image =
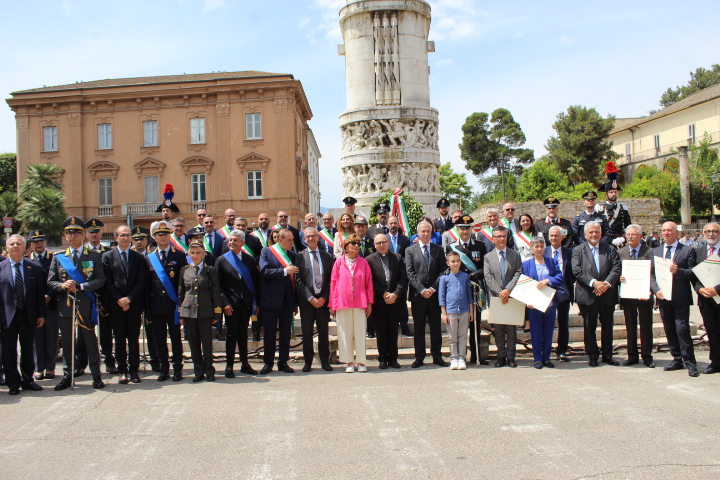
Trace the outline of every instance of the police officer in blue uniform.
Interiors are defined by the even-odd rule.
[[[449,213],[450,202],[446,198],[442,198],[437,202],[437,206],[440,216],[433,221],[435,231],[441,233],[451,230],[454,226],[454,223]]]
[[[572,223],[572,232],[574,239],[575,245],[579,245],[586,242],[584,231],[585,224],[591,221],[596,221],[600,223],[602,236],[601,241],[609,243],[609,232],[607,219],[605,215],[595,210],[596,203],[598,197],[596,191],[587,191],[582,196],[586,210],[576,216]]]

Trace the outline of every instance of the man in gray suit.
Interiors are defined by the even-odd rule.
[[[510,232],[504,226],[497,226],[493,231],[494,250],[484,255],[484,274],[486,286],[492,297],[491,302],[500,301],[503,305],[508,302],[510,293],[515,286],[522,272],[522,260],[518,252],[507,247],[507,243]],[[507,365],[513,368],[518,367],[515,361],[516,353],[516,344],[517,334],[515,325],[493,324],[495,341],[498,351],[498,357],[495,366],[500,367]]]
[[[712,298],[720,293],[720,285],[705,285],[694,275],[693,286],[698,295],[698,304],[706,331],[709,344],[709,353],[710,365],[704,370],[704,374],[720,373],[720,305]],[[696,260],[699,265],[708,258],[719,253],[718,249],[720,238],[720,225],[716,223],[709,223],[704,226],[704,233],[705,241],[696,246]]]
[[[602,362],[616,366],[620,364],[612,358],[613,330],[613,318],[615,306],[618,302],[618,283],[621,272],[621,263],[614,246],[600,241],[602,236],[602,227],[599,222],[591,221],[584,225],[585,241],[573,249],[572,270],[576,278],[575,298],[584,321],[584,346],[589,358],[589,366],[597,367],[600,354],[597,343],[596,334],[598,315],[601,323],[601,338]]]
[[[654,299],[651,291],[648,291],[648,296],[643,299],[621,299],[620,304],[622,305],[626,323],[628,359],[622,364],[626,366],[639,364],[639,359],[637,342],[638,320],[640,325],[641,353],[644,364],[649,368],[654,368],[652,353],[653,340],[652,321]],[[621,261],[638,260],[650,260],[652,269],[653,254],[651,248],[641,242],[642,238],[642,230],[640,226],[631,223],[626,229],[627,245],[618,250],[618,255]],[[625,277],[620,276],[620,283],[625,283]]]

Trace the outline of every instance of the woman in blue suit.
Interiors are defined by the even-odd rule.
[[[532,238],[531,247],[534,256],[522,263],[523,274],[539,282],[538,290],[549,286],[557,290],[554,298],[545,312],[536,309],[528,304],[528,308],[534,364],[535,368],[540,369],[545,366],[553,369],[554,365],[550,360],[551,347],[556,315],[556,308],[558,301],[558,295],[564,286],[564,281],[562,272],[557,261],[552,258],[544,256],[545,242],[542,236]]]

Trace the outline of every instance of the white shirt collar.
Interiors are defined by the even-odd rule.
[[[507,248],[507,246],[505,249],[501,250],[496,248],[496,249],[498,256],[499,257],[500,257],[500,253],[502,252],[506,252]]]

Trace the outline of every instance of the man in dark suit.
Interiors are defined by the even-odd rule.
[[[388,234],[389,248],[391,252],[400,254],[404,259],[405,251],[411,244],[409,237],[401,233],[399,229],[399,221],[397,217],[391,216],[388,220],[388,226],[389,230]]]
[[[142,255],[130,249],[131,239],[131,232],[129,226],[118,226],[114,235],[118,245],[103,255],[102,262],[106,280],[105,284],[107,305],[115,337],[115,350],[120,376],[118,383],[123,384],[132,383],[140,383],[139,371],[139,341],[141,321],[141,316],[145,308],[145,292],[147,271],[146,260]]]
[[[305,228],[309,227],[319,231],[318,222],[317,216],[311,212],[305,215]],[[328,251],[327,244],[320,236],[318,244],[320,249],[324,251]],[[307,244],[304,238],[305,230],[299,231],[299,236],[301,240],[302,245],[307,249]]]
[[[564,238],[562,245],[568,248],[572,248],[574,244],[572,229],[572,224],[570,220],[559,217],[559,210],[560,200],[552,196],[545,199],[543,202],[547,212],[546,218],[535,221],[535,226],[537,231],[545,237],[546,245],[550,244],[549,233],[550,228],[554,226],[558,226],[563,230]]]
[[[720,304],[716,303],[714,297],[720,294],[720,285],[710,285],[706,286],[694,275],[693,286],[698,295],[698,304],[706,331],[709,344],[709,355],[710,365],[704,370],[704,374],[720,373]],[[696,249],[696,260],[698,265],[710,257],[719,253],[720,225],[716,223],[709,223],[704,226],[704,240]]]
[[[574,293],[574,288],[575,278],[572,271],[572,249],[564,245],[567,237],[565,229],[560,225],[552,225],[548,231],[548,235],[550,246],[546,247],[543,256],[555,259],[558,263],[563,274],[566,289],[569,295],[568,299],[557,304],[557,323],[558,327],[557,346],[556,353],[558,361],[565,362],[569,362],[570,358],[567,354],[568,350],[569,336],[569,312],[571,304],[575,302]]]
[[[325,213],[322,217],[322,226],[318,226],[318,231],[324,231],[326,237],[333,240],[338,229],[333,226],[334,220],[334,216],[330,213]],[[326,250],[330,255],[334,257],[334,242],[327,241],[323,240]]]
[[[402,310],[405,310],[406,293],[408,282],[406,270],[403,260],[400,254],[389,252],[389,242],[386,234],[379,233],[374,238],[375,247],[377,251],[366,259],[372,272],[374,293],[373,314],[377,338],[379,369],[400,368],[398,361],[398,325]]]
[[[450,205],[450,203],[446,198],[442,198],[438,201],[436,206],[439,212],[439,217],[435,219],[433,223],[434,231],[441,233],[443,233],[453,228],[454,224],[453,220],[448,213]]]
[[[225,378],[234,378],[235,347],[238,347],[242,373],[254,375],[258,373],[250,365],[248,361],[247,334],[248,325],[252,315],[256,315],[260,279],[257,264],[252,256],[243,251],[244,239],[248,237],[242,230],[232,230],[228,239],[229,251],[217,259],[215,267],[217,271],[227,328],[226,347],[226,363]]]
[[[279,325],[279,347],[278,370],[288,373],[295,373],[287,363],[289,359],[289,347],[291,334],[292,318],[297,307],[295,289],[295,275],[299,273],[298,267],[294,265],[296,253],[292,251],[294,236],[290,230],[282,228],[279,232],[279,242],[271,247],[263,249],[260,258],[260,271],[263,284],[260,296],[260,307],[263,311],[264,349],[264,365],[260,373],[264,375],[271,372],[274,364],[276,343],[276,335]]]
[[[169,356],[167,344],[167,336],[169,331],[173,356],[173,373],[172,380],[176,382],[182,380],[183,361],[183,349],[178,316],[178,323],[175,322],[178,309],[177,293],[181,270],[187,263],[187,257],[184,252],[176,249],[170,245],[170,235],[174,232],[161,222],[156,227],[153,233],[157,246],[156,250],[144,257],[147,263],[147,287],[145,292],[147,300],[147,310],[152,320],[151,326],[156,347],[157,357],[160,365],[158,381],[166,381],[169,377]],[[161,271],[154,269],[157,262],[161,267]],[[156,257],[156,263],[149,255]],[[171,293],[175,295],[175,301],[171,297]],[[169,282],[170,290],[165,286]]]
[[[73,316],[73,296],[77,312],[77,334],[85,343],[92,375],[94,388],[103,388],[100,367],[100,355],[94,326],[97,322],[93,293],[104,285],[105,279],[101,254],[91,250],[87,244],[83,248],[84,223],[79,217],[71,216],[64,223],[65,238],[70,247],[62,254],[56,254],[51,264],[47,286],[58,293],[58,320],[63,348],[64,377],[54,390],[63,390],[71,386],[72,349],[73,331],[76,327]],[[70,273],[61,262],[61,258],[68,266],[72,265]]]
[[[296,253],[301,251],[305,248],[301,241],[300,234],[299,230],[293,226],[288,223],[289,217],[286,211],[278,211],[276,218],[277,224],[273,227],[273,231],[281,228],[289,230],[293,235],[293,249]]]
[[[360,252],[360,256],[364,258],[375,252],[374,243],[371,236],[368,233],[368,222],[367,218],[359,214],[355,219],[353,227],[354,231],[362,241]]]
[[[34,380],[35,363],[33,357],[35,330],[43,326],[46,314],[45,295],[47,287],[42,267],[23,258],[26,247],[26,240],[22,236],[14,234],[7,237],[6,246],[9,256],[8,261],[0,262],[0,300],[3,306],[0,316],[0,342],[2,346],[2,361],[10,396],[20,394],[20,389],[38,391],[43,389]],[[18,339],[20,344],[20,371],[18,371],[17,354]]]
[[[142,326],[144,330],[148,355],[150,359],[150,363],[153,371],[161,372],[161,366],[158,354],[157,345],[150,309],[146,308],[142,316]],[[134,226],[131,231],[132,245],[131,249],[142,255],[146,261],[148,256],[151,252],[149,247],[150,241],[150,230],[142,226]],[[152,226],[155,230],[162,225],[164,229],[172,231],[170,224],[164,221],[153,222]],[[148,288],[150,283],[149,270],[146,274]],[[147,299],[146,295],[146,306],[148,306]]]
[[[490,252],[495,249],[495,243],[493,237],[493,233],[496,228],[501,225],[499,224],[500,220],[500,215],[498,210],[494,208],[487,209],[487,215],[488,227],[482,228],[482,230],[476,234],[476,238],[484,243],[487,251]],[[506,246],[511,249],[514,249],[514,241],[512,237],[512,233],[508,233],[508,237],[506,242]]]
[[[486,254],[484,258],[484,276],[489,298],[490,308],[492,308],[492,302],[501,302],[505,305],[508,301],[510,293],[515,286],[522,272],[522,260],[518,252],[510,248],[507,243],[511,234],[509,230],[501,225],[493,229],[494,250]],[[516,348],[517,330],[515,325],[497,324],[493,324],[494,336],[498,351],[498,358],[494,367],[500,367],[507,365],[513,368],[517,367],[516,361]]]
[[[406,249],[405,254],[405,264],[410,290],[410,298],[412,313],[415,324],[414,340],[415,358],[411,368],[417,368],[423,365],[426,354],[425,337],[425,325],[427,321],[430,325],[431,351],[434,364],[441,366],[449,366],[442,357],[441,348],[442,343],[441,320],[441,311],[437,293],[440,276],[445,267],[445,259],[442,247],[431,242],[433,227],[431,223],[426,221],[418,224],[418,242]]]
[[[222,247],[224,238],[215,228],[215,218],[211,215],[207,215],[203,218],[204,238],[206,249],[212,253],[214,258],[217,259],[222,253]]]
[[[673,260],[669,270],[673,276],[671,300],[666,299],[666,295],[657,283],[656,276],[659,265],[655,264],[651,284],[652,290],[656,296],[667,339],[674,359],[664,370],[669,371],[687,368],[689,377],[698,377],[698,373],[689,323],[690,307],[693,303],[691,287],[691,281],[694,277],[692,270],[696,265],[696,252],[694,248],[686,246],[678,242],[678,236],[677,225],[673,222],[665,222],[661,229],[663,244],[653,250],[654,256]]]
[[[584,346],[589,358],[589,366],[598,367],[598,358],[602,352],[602,362],[617,366],[618,362],[612,358],[613,352],[613,318],[615,306],[618,302],[618,283],[621,271],[621,264],[614,246],[601,241],[603,229],[600,223],[594,220],[583,224],[585,241],[573,249],[572,270],[576,279],[575,298],[584,321]],[[601,323],[601,353],[597,345],[596,334],[598,315]]]
[[[323,370],[332,371],[329,361],[329,326],[330,314],[327,304],[330,293],[330,282],[334,261],[331,255],[322,249],[319,245],[319,234],[316,227],[310,226],[303,231],[307,248],[295,256],[299,272],[296,277],[297,285],[297,300],[300,311],[302,333],[303,339],[304,372],[310,372],[314,354],[312,338],[314,325],[317,325],[318,337],[318,354]]]
[[[622,364],[626,366],[639,364],[638,344],[638,321],[639,319],[642,358],[646,367],[654,368],[652,353],[653,341],[653,327],[652,322],[654,298],[650,290],[645,299],[630,299],[620,298],[620,304],[622,305],[626,323],[628,359]],[[653,253],[651,248],[642,243],[642,231],[640,226],[632,224],[626,228],[627,245],[618,250],[618,255],[621,261],[642,260],[647,260],[651,262],[651,273],[652,271]],[[621,275],[619,283],[624,283],[626,279]]]
[[[263,247],[258,238],[247,231],[248,226],[246,217],[236,217],[232,230],[238,230],[245,233],[245,239],[242,250],[247,254],[257,261]],[[229,237],[223,241],[222,252],[221,250],[222,256],[230,250],[228,246]]]
[[[389,213],[390,209],[388,204],[384,203],[379,203],[376,209],[376,217],[379,222],[368,229],[367,236],[373,239],[377,234],[381,233],[385,234],[389,233],[388,221],[389,217]]]

